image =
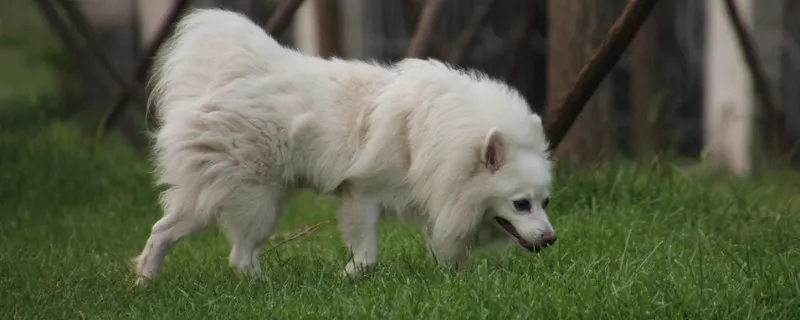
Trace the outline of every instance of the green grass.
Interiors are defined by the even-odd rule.
[[[797,209],[799,181],[797,173],[769,173],[753,182],[714,180],[684,174],[668,165],[637,166],[629,165],[606,166],[591,172],[560,169],[551,206],[551,217],[559,233],[559,243],[535,256],[513,247],[506,255],[479,254],[468,271],[456,273],[438,267],[429,259],[420,232],[408,226],[387,220],[382,227],[382,264],[375,274],[361,280],[345,280],[338,275],[348,256],[334,225],[329,225],[306,240],[289,244],[263,255],[264,278],[256,280],[240,279],[227,267],[228,244],[217,230],[183,240],[166,259],[162,275],[143,289],[132,289],[129,260],[141,250],[152,223],[160,217],[149,165],[143,155],[132,152],[118,136],[97,142],[84,135],[72,121],[29,116],[29,125],[8,126],[20,113],[7,110],[0,114],[0,126],[13,129],[0,131],[0,312],[1,319],[147,318],[151,319],[242,318],[343,318],[525,318],[692,318],[742,318],[789,319],[800,313],[799,249],[800,213]],[[295,198],[278,232],[290,231],[334,216],[336,200],[302,193]]]

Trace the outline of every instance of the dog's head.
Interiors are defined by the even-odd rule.
[[[485,203],[486,208],[480,229],[486,231],[489,227],[502,232],[488,232],[495,235],[502,234],[513,239],[519,245],[529,251],[536,252],[555,243],[556,234],[547,214],[547,210],[550,199],[550,187],[552,178],[551,167],[546,151],[540,146],[525,146],[512,142],[498,128],[492,128],[486,135],[480,148],[479,157],[484,183],[491,189],[490,196]],[[541,121],[538,116],[533,115],[533,121],[541,127]]]

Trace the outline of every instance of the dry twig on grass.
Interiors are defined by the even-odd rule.
[[[283,237],[283,240],[277,244],[264,251],[264,253],[272,251],[281,246],[285,244],[295,240],[301,237],[308,236],[312,234],[321,228],[330,223],[336,219],[329,219],[311,226],[312,227],[305,226],[299,231],[289,234],[276,234],[270,237],[270,240],[275,240]]]

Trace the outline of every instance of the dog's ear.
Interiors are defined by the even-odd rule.
[[[480,160],[483,165],[493,173],[499,170],[506,162],[506,150],[502,135],[496,128],[492,128],[488,132],[483,141],[480,151]]]

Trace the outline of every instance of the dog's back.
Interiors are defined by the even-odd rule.
[[[280,62],[292,56],[271,37],[265,37],[263,31],[238,13],[222,10],[193,10],[176,24],[174,34],[162,47],[155,60],[151,97],[151,102],[156,105],[159,116],[163,118],[167,110],[193,105],[194,101],[204,96],[212,88],[242,77],[255,74],[254,70],[269,72],[282,65]]]
[[[324,59],[306,55],[282,46],[256,25],[238,13],[215,9],[200,9],[187,14],[176,26],[176,32],[158,54],[152,83],[151,102],[163,124],[156,136],[155,149],[160,184],[174,185],[198,175],[213,162],[215,175],[224,174],[233,175],[223,163],[237,163],[236,172],[269,181],[303,182],[320,191],[332,191],[343,179],[342,174],[351,163],[359,143],[358,128],[370,95],[374,89],[376,80],[387,77],[390,72],[377,66],[361,62]]]

